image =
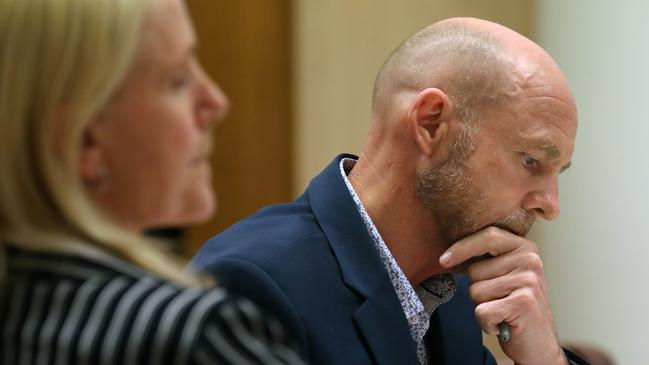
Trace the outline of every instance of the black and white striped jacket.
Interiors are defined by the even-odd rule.
[[[302,364],[301,360],[290,347],[280,324],[263,316],[254,304],[243,298],[234,297],[222,288],[207,291],[183,287],[145,273],[131,265],[111,256],[86,257],[47,253],[38,253],[12,247],[7,250],[8,275],[0,287],[0,364],[18,364],[152,364]]]

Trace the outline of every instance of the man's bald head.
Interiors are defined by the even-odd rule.
[[[426,88],[433,87],[440,89],[448,95],[457,111],[459,119],[472,124],[477,122],[484,107],[495,107],[505,101],[522,86],[521,80],[527,77],[522,70],[517,69],[520,65],[519,54],[526,60],[532,54],[538,58],[546,58],[553,63],[541,48],[526,38],[511,30],[497,24],[482,20],[469,18],[454,18],[437,22],[419,31],[394,51],[384,64],[375,81],[373,97],[373,112],[377,114],[390,107],[395,95],[404,92],[417,92]]]

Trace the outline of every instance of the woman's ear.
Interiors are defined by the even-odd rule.
[[[68,137],[69,139],[68,133],[66,133],[68,127],[68,108],[65,106],[59,106],[53,113],[50,135],[48,137],[50,151],[58,158],[63,158],[65,151],[65,147],[69,144]]]
[[[98,116],[89,122],[85,129],[82,133],[79,154],[79,170],[80,178],[86,186],[93,187],[102,185],[108,175],[108,171],[104,156],[98,142],[98,137],[101,132],[101,116]],[[71,147],[71,143],[69,130],[71,129],[69,116],[69,111],[67,105],[61,105],[54,111],[49,139],[50,149],[53,154],[59,158],[64,158],[67,148]]]
[[[440,147],[445,147],[449,140],[450,124],[452,121],[453,111],[453,107],[447,95],[439,89],[435,88],[428,88],[423,90],[418,94],[409,111],[408,118],[415,142],[422,154],[430,158],[440,150]]]
[[[91,121],[83,132],[80,149],[79,171],[82,181],[90,188],[94,190],[105,190],[110,176],[105,154],[99,142],[99,133],[101,133],[100,121]]]

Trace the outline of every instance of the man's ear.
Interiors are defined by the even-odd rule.
[[[453,112],[453,107],[447,94],[436,88],[428,88],[423,90],[419,93],[411,106],[408,115],[409,123],[413,132],[414,139],[419,149],[425,156],[432,157],[439,148],[445,146],[446,142],[448,141]]]

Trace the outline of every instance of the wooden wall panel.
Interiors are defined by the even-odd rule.
[[[190,258],[204,241],[238,220],[266,205],[290,199],[292,171],[291,149],[290,86],[290,0],[188,0],[188,5],[194,21],[199,40],[198,55],[205,69],[222,88],[231,100],[231,109],[228,118],[215,129],[215,147],[213,160],[214,182],[218,197],[218,211],[214,219],[204,224],[185,229],[183,253]]]

